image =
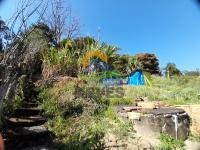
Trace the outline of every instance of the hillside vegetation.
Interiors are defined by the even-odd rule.
[[[6,39],[7,35],[0,37],[0,104],[0,129],[1,133],[7,133],[7,126],[6,118],[16,115],[17,110],[33,110],[32,106],[27,109],[24,104],[35,102],[36,108],[40,107],[39,114],[45,116],[45,126],[52,136],[53,142],[60,149],[68,150],[73,149],[103,149],[112,147],[109,143],[113,143],[114,146],[119,145],[125,149],[129,146],[131,150],[133,145],[138,149],[143,146],[137,144],[141,139],[136,137],[132,123],[125,123],[116,116],[116,106],[121,105],[133,105],[136,98],[145,98],[151,101],[161,101],[166,104],[174,105],[183,104],[199,104],[200,98],[200,82],[199,71],[195,72],[187,72],[185,76],[176,66],[174,63],[167,63],[163,77],[159,65],[159,60],[155,54],[141,53],[132,55],[119,53],[120,48],[116,45],[111,45],[105,41],[101,41],[90,36],[82,37],[78,36],[80,23],[77,20],[66,16],[71,16],[71,11],[61,0],[52,0],[52,6],[42,0],[40,5],[35,1],[38,7],[34,9],[34,2],[26,1],[22,1],[16,17],[13,21],[14,25],[17,19],[21,20],[21,27],[16,33],[12,33],[16,26],[7,27],[5,22],[0,17],[0,32],[14,34],[8,39]],[[125,78],[138,69],[150,73],[152,78],[152,86],[133,86],[125,85]],[[101,79],[120,79],[120,85],[110,87],[106,87],[101,84]],[[27,19],[21,18],[25,13],[29,11]],[[100,56],[107,56],[104,61]],[[17,145],[22,145],[15,138]],[[2,40],[7,40],[4,46]],[[30,143],[34,143],[34,140],[29,140]],[[14,126],[13,131],[18,130]],[[17,123],[19,118],[15,118]],[[91,55],[97,53],[98,51],[98,55]],[[24,114],[29,115],[30,112]],[[107,138],[112,135],[112,138]],[[41,136],[38,137],[45,139]],[[166,138],[167,140],[172,138]]]
[[[161,101],[165,103],[174,105],[179,104],[193,104],[199,103],[198,93],[200,89],[200,79],[196,77],[187,76],[175,77],[171,79],[167,79],[163,77],[153,76],[153,87],[141,86],[122,86],[125,91],[124,96],[117,94],[112,95],[112,98],[106,97],[103,93],[105,92],[101,86],[92,81],[85,83],[74,78],[63,81],[63,80],[41,88],[38,98],[41,104],[40,107],[44,109],[44,114],[48,119],[46,127],[56,135],[55,141],[61,149],[65,149],[69,148],[74,149],[102,149],[106,147],[106,142],[105,137],[111,134],[119,140],[124,140],[132,137],[131,134],[134,134],[132,127],[127,123],[121,122],[117,117],[112,106],[126,104],[133,104],[136,97],[146,97],[150,100]],[[115,88],[113,91],[118,89]]]
[[[109,132],[115,134],[123,139],[128,134],[132,127],[125,123],[122,123],[117,117],[109,101],[106,97],[102,96],[102,91],[100,87],[95,85],[95,83],[83,83],[74,79],[69,79],[65,81],[60,81],[48,86],[46,86],[40,89],[40,93],[38,97],[40,101],[40,107],[44,109],[44,115],[48,120],[46,126],[55,136],[55,141],[60,149],[101,149],[105,148],[104,136]]]

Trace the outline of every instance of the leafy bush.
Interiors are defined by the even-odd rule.
[[[62,75],[77,76],[79,62],[78,64],[78,58],[76,57],[76,53],[71,51],[68,47],[68,46],[72,42],[68,41],[65,47],[58,48],[56,47],[52,47],[49,49],[44,49],[42,54],[43,68],[42,74],[43,74],[44,79],[47,79],[52,76],[58,75]]]
[[[41,106],[44,110],[44,114],[48,119],[46,124],[47,128],[55,134],[56,138],[55,140],[57,144],[59,149],[104,149],[104,136],[109,133],[116,134],[118,137],[123,138],[127,136],[132,129],[132,125],[130,124],[124,123],[119,120],[114,110],[112,105],[109,100],[102,95],[102,89],[93,82],[84,83],[76,79],[71,81],[64,81],[56,83],[51,86],[45,86],[42,88],[38,97],[41,103],[40,107]]]
[[[108,100],[101,96],[101,89],[95,86],[86,84],[79,81],[73,80],[75,81],[60,82],[56,83],[52,86],[47,86],[42,88],[40,93],[38,97],[41,102],[41,106],[44,110],[44,115],[49,119],[46,124],[49,130],[55,134],[57,138],[57,142],[61,147],[61,149],[65,149],[69,148],[76,149],[76,148],[81,149],[90,149],[91,147],[96,148],[101,146],[100,139],[103,135],[103,130],[98,128],[94,128],[93,124],[98,124],[98,116],[102,115],[107,108],[109,104]]]

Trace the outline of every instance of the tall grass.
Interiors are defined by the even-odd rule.
[[[153,85],[152,87],[144,86],[123,86],[126,92],[125,97],[126,98],[134,99],[138,97],[146,97],[150,100],[155,101],[162,101],[165,103],[174,105],[179,104],[196,104],[200,103],[200,99],[198,95],[200,92],[200,79],[194,76],[183,76],[173,77],[172,79],[168,79],[163,77],[154,76],[152,77],[153,81]]]

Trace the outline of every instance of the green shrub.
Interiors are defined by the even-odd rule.
[[[164,150],[172,150],[179,149],[183,149],[184,145],[184,142],[181,140],[177,140],[169,135],[165,134],[161,134],[160,139],[161,144],[160,144],[159,148],[160,147],[159,149]]]
[[[102,88],[96,85],[92,82],[88,82],[87,84],[74,81],[68,81],[66,82],[61,82],[57,83],[52,86],[47,86],[42,88],[38,97],[41,103],[40,107],[41,106],[44,110],[44,114],[48,119],[46,125],[50,131],[51,131],[55,134],[56,138],[55,140],[57,144],[59,149],[81,149],[105,149],[104,144],[102,140],[107,133],[111,132],[122,138],[126,137],[132,129],[132,125],[122,122],[118,119],[117,115],[113,109],[112,102],[105,98],[102,94]],[[129,103],[128,99],[126,103]]]
[[[44,110],[44,114],[48,119],[46,125],[50,131],[52,131],[56,136],[57,142],[61,150],[62,149],[89,149],[94,148],[101,147],[101,143],[100,140],[103,136],[104,132],[103,126],[98,125],[99,123],[99,118],[106,110],[109,104],[109,101],[103,97],[102,97],[100,88],[92,85],[82,83],[78,81],[68,81],[66,82],[61,82],[57,83],[52,86],[42,88],[38,97],[41,103],[40,107],[41,106]]]

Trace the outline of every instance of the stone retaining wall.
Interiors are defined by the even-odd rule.
[[[190,130],[192,134],[192,135],[200,137],[200,105],[180,105],[176,106],[176,107],[184,109],[188,114],[191,119],[191,123]]]

